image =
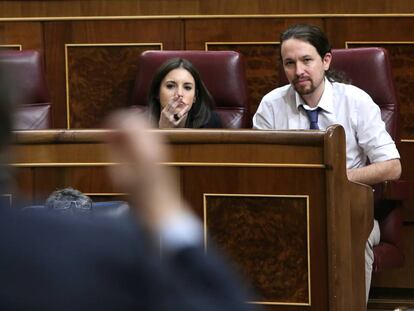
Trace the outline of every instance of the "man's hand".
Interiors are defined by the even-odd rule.
[[[115,130],[109,139],[109,147],[110,157],[112,161],[119,164],[110,168],[110,176],[115,185],[131,195],[132,206],[141,222],[151,231],[157,234],[160,228],[178,215],[188,214],[189,210],[184,207],[174,184],[174,177],[170,169],[159,164],[167,160],[167,151],[159,132],[149,130],[150,126],[142,116],[134,114],[130,112],[120,112],[112,116],[109,120],[109,127]]]

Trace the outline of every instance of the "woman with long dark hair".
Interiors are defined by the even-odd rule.
[[[148,98],[149,110],[152,121],[160,128],[218,128],[222,127],[221,122],[217,114],[213,111],[215,102],[201,79],[199,72],[196,69],[188,60],[180,58],[172,58],[162,64],[156,73],[151,83]]]

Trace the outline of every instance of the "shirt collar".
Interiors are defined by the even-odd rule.
[[[333,87],[331,82],[325,77],[324,82],[325,80],[325,86],[324,91],[319,101],[318,106],[319,107],[323,110],[329,113],[333,113]],[[300,107],[301,106],[306,106],[308,109],[309,107],[297,92],[295,90],[295,96],[296,106],[299,111]]]

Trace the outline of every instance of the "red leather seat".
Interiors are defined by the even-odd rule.
[[[247,87],[245,76],[244,57],[240,54],[233,51],[146,51],[140,55],[138,63],[138,70],[132,97],[131,104],[140,107],[147,106],[147,93],[153,76],[160,65],[168,59],[177,57],[186,58],[195,66],[200,73],[202,79],[215,100],[216,106],[216,111],[219,115],[225,128],[249,128],[251,123],[249,109]]]
[[[382,48],[370,47],[368,48],[338,49],[333,51],[332,68],[345,72],[347,76],[351,79],[351,83],[366,91],[380,108],[382,118],[386,125],[387,130],[397,144],[399,143],[399,103],[395,88],[387,49]],[[408,185],[403,181],[390,181],[374,186],[376,204],[374,212],[375,216],[379,221],[381,236],[380,244],[374,247],[374,262],[373,271],[378,272],[386,268],[403,266],[404,260],[404,254],[402,244],[402,200],[408,198]]]
[[[45,79],[42,63],[41,56],[38,51],[30,50],[19,51],[11,50],[0,50],[0,65],[5,72],[7,72],[8,86],[7,90],[9,98],[13,101],[12,105],[15,105],[15,116],[14,129],[45,129],[51,127],[51,107],[49,94]]]
[[[398,146],[399,140],[399,102],[394,85],[388,53],[386,49],[375,47],[367,47],[365,48],[339,49],[332,50],[332,57],[331,68],[345,73],[348,78],[350,78],[352,84],[366,91],[380,108],[382,118],[386,125],[387,130]],[[402,201],[408,198],[408,183],[399,179],[398,181],[388,181],[374,186],[375,208],[374,212],[375,216],[379,221],[381,236],[380,244],[374,247],[374,262],[373,271],[378,272],[386,268],[403,266],[404,261],[404,254],[402,244]],[[281,84],[286,84],[288,83],[284,73],[279,73]]]

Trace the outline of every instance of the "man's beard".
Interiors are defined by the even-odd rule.
[[[301,95],[307,95],[313,93],[316,89],[316,87],[311,79],[309,79],[305,80],[310,82],[310,85],[298,85],[297,82],[301,79],[297,78],[292,81],[292,84],[295,90]]]

